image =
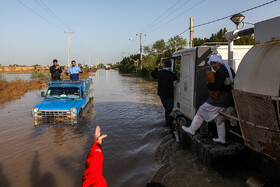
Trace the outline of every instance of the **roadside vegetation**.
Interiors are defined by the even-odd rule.
[[[144,47],[142,65],[139,61],[140,57],[140,54],[135,54],[128,57],[124,57],[121,61],[111,66],[114,69],[118,69],[122,73],[134,73],[142,76],[149,77],[154,68],[159,64],[162,64],[163,59],[171,58],[173,53],[176,51],[186,48],[187,44],[187,40],[179,36],[175,36],[164,42],[164,39],[159,40],[150,45]],[[213,33],[210,38],[194,38],[194,46],[200,46],[207,42],[228,42],[224,37],[225,33],[227,32],[226,28],[222,28],[217,33]],[[233,42],[236,45],[254,45],[254,40],[251,34]]]
[[[31,74],[31,79],[43,79],[49,76],[50,75],[39,71],[33,71]]]
[[[0,83],[4,82],[8,82],[7,81],[3,75],[4,74],[0,73]]]

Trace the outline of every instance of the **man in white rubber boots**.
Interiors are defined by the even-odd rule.
[[[206,79],[208,82],[208,91],[210,96],[203,105],[201,105],[193,119],[191,124],[189,128],[182,126],[183,130],[192,135],[199,129],[205,119],[206,123],[214,120],[217,126],[217,130],[218,138],[214,138],[213,141],[224,144],[226,143],[225,136],[225,125],[223,121],[223,117],[218,113],[224,111],[228,107],[234,106],[231,90],[232,88],[233,79],[235,75],[234,71],[230,68],[228,64],[224,63],[220,55],[215,55],[210,57],[207,63],[211,66],[212,72],[208,71],[206,73]]]

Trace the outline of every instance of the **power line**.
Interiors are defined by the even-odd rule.
[[[194,26],[194,28],[206,25],[212,23],[223,20],[224,19],[229,18],[233,15],[231,15],[221,18],[208,22]],[[276,1],[278,0],[272,0],[272,1],[265,3],[249,9],[239,12],[240,13],[242,13],[250,11],[261,7],[267,5]]]
[[[44,0],[33,0],[43,8],[52,16],[63,25],[69,29],[67,30],[72,30],[63,20],[54,13],[55,12],[51,10],[43,1]],[[79,41],[82,47],[87,51],[88,51],[90,50],[86,48],[84,44],[76,32],[77,39],[79,40]],[[73,39],[75,39],[74,37]]]
[[[210,24],[216,22],[226,19],[231,17],[233,15],[228,15],[230,16],[224,16],[226,17],[219,18],[215,20],[211,21],[201,24],[194,26],[193,28],[199,27]],[[250,8],[240,12],[238,13],[242,13],[250,11],[261,7],[277,1],[278,0],[273,0],[271,1],[270,1],[266,3],[259,5],[255,7]],[[177,35],[180,35],[188,31],[190,28],[189,28],[185,30],[179,34]]]
[[[189,13],[187,12],[191,10],[206,0],[202,0],[190,8],[186,11],[185,11],[182,13],[176,16],[163,24],[149,32],[149,33],[153,32],[158,29],[162,27],[164,25],[166,25],[175,19],[183,15],[184,14]]]
[[[178,4],[181,0],[178,1],[174,4],[167,10],[162,14],[154,20],[148,25],[143,29],[142,28],[143,31],[147,28],[149,27],[154,23],[160,18],[164,15],[170,10]]]
[[[29,7],[19,0],[17,0],[17,1],[30,11],[42,19],[46,22],[54,26],[54,27],[58,27],[52,23],[39,14]]]
[[[140,50],[140,49],[134,53],[134,54],[138,55],[137,54]]]
[[[147,30],[149,30],[154,27],[161,22],[165,20],[164,19],[168,18],[170,16],[175,13],[175,12],[183,7],[191,1],[192,0],[188,0],[188,1],[184,3],[179,7],[171,12],[171,13],[166,16],[165,16],[157,22],[154,24],[152,24],[154,25]]]
[[[189,30],[191,29],[189,28],[179,34],[177,35],[179,36],[188,31]]]
[[[48,13],[52,16],[63,25],[69,29],[70,30],[71,30],[69,26],[60,18],[45,4],[42,0],[35,0],[36,3],[46,10],[47,10]]]
[[[34,0],[36,3],[46,10],[47,10],[48,13],[52,16],[64,26],[68,28],[70,33],[71,28],[70,30],[70,28],[67,24],[52,11],[42,0]],[[57,25],[56,25],[49,21],[38,13],[29,7],[20,0],[16,0],[27,9],[37,16],[44,20],[46,22],[52,25],[57,28]],[[81,44],[84,45],[80,38],[78,38]],[[68,60],[69,62],[69,59]]]

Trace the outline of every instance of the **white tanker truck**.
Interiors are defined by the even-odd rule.
[[[246,148],[257,157],[264,158],[269,165],[268,167],[274,166],[279,169],[280,161],[280,74],[280,17],[276,17],[262,22],[256,23],[253,28],[239,31],[238,30],[225,34],[228,40],[232,41],[240,36],[254,33],[255,44],[245,55],[237,68],[238,62],[233,61],[230,65],[237,70],[234,81],[233,96],[235,103],[235,110],[230,110],[232,113],[221,113],[226,118],[227,138],[227,145],[217,145],[212,142],[212,137],[215,132],[215,125],[208,124],[204,124],[198,133],[193,136],[186,133],[182,130],[182,126],[189,126],[194,116],[200,105],[204,103],[208,96],[207,87],[205,79],[205,71],[211,69],[206,63],[211,55],[219,53],[219,48],[214,46],[205,46],[190,48],[175,52],[172,57],[173,70],[180,66],[180,80],[174,83],[174,108],[170,116],[170,121],[172,121],[178,131],[180,143],[182,147],[192,150],[208,164],[212,164],[224,160],[230,161],[234,158],[239,158],[243,156],[249,156],[242,154]],[[259,164],[257,159],[256,164]]]

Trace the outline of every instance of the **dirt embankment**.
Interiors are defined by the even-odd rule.
[[[40,89],[45,86],[47,86],[47,83],[46,85],[45,80],[41,80],[27,81],[15,80],[17,81],[4,82],[0,82],[0,95],[1,95],[0,99],[0,103],[2,103],[13,100],[18,99],[20,99],[27,91],[36,89]]]
[[[0,66],[0,72],[4,74],[28,74],[33,72],[34,71],[45,73],[48,73],[49,71],[49,67],[47,66]]]

